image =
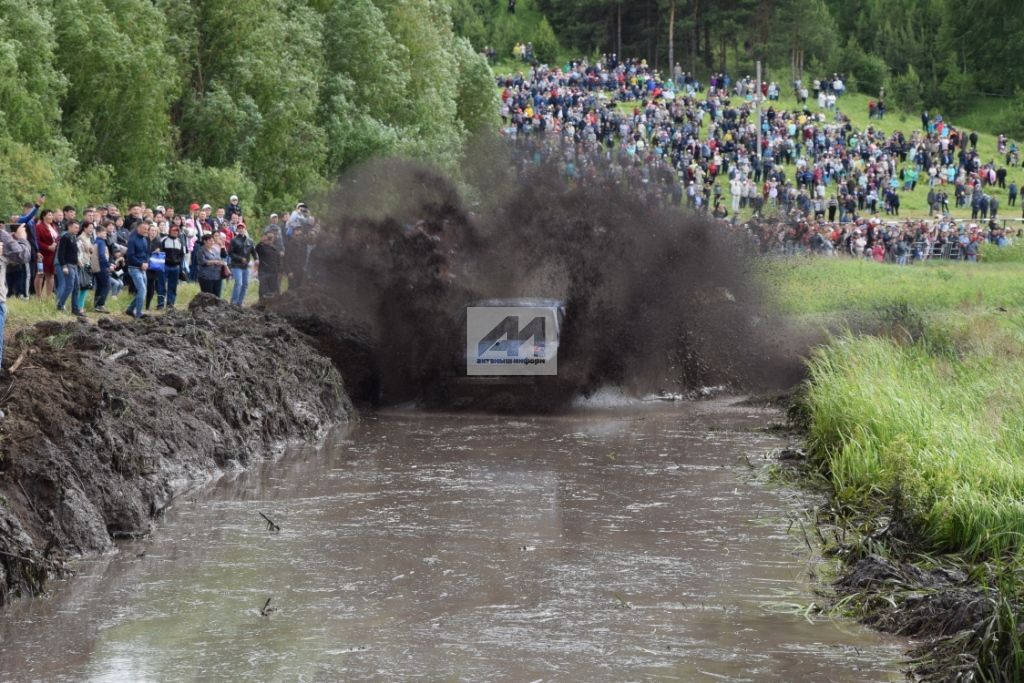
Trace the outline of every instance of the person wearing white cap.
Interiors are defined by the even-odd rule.
[[[270,234],[274,235],[274,244],[276,249],[283,255],[284,251],[284,232],[283,227],[279,222],[279,215],[276,213],[271,213],[269,217],[270,223],[264,228],[264,234]]]
[[[313,221],[304,202],[299,202],[296,206],[296,208],[289,217],[286,223],[286,235],[290,237],[294,234],[295,230],[312,226]]]
[[[239,197],[236,195],[231,195],[229,199],[229,204],[225,208],[225,219],[230,223],[232,215],[237,215],[242,218],[243,214],[243,209],[239,202]]]

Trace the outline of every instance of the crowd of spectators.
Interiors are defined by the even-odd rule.
[[[149,207],[142,203],[133,204],[125,215],[113,204],[86,207],[80,214],[74,205],[52,210],[46,206],[46,194],[42,194],[33,202],[25,203],[22,214],[12,214],[6,229],[0,230],[0,338],[6,317],[6,296],[53,301],[56,311],[86,318],[90,291],[93,295],[91,310],[99,314],[112,313],[107,304],[125,288],[131,294],[123,313],[134,318],[144,318],[150,309],[175,309],[180,282],[197,283],[200,290],[221,297],[225,280],[231,280],[230,302],[240,307],[245,302],[252,274],[258,278],[260,300],[278,294],[285,275],[293,286],[302,282],[319,227],[304,202],[289,213],[272,213],[257,237],[251,236],[239,198],[233,195],[222,208],[192,203],[184,214],[169,206]]]
[[[757,224],[785,223],[784,233],[804,220],[825,221],[831,231],[848,232],[869,218],[899,218],[906,196],[926,185],[928,214],[947,222],[954,209],[968,210],[986,239],[1002,244],[1008,237],[996,229],[1001,207],[992,189],[1006,190],[1008,207],[1014,207],[1021,188],[1008,178],[1007,166],[1017,165],[1017,147],[1001,135],[998,142],[999,159],[981,159],[977,133],[955,128],[941,117],[922,112],[920,130],[884,132],[873,124],[859,130],[835,105],[845,96],[844,74],[792,83],[798,106],[795,110],[776,109],[780,86],[746,77],[733,81],[728,74],[712,74],[706,84],[677,68],[672,79],[666,81],[642,59],[619,59],[614,53],[592,63],[581,59],[558,69],[540,65],[498,78],[503,135],[522,151],[520,164],[554,163],[572,183],[610,183],[655,201],[683,205],[724,219],[753,218]],[[885,114],[884,89],[869,104],[869,117],[880,120]]]
[[[934,259],[978,261],[983,243],[1001,247],[1010,245],[1013,239],[1021,236],[1019,228],[1011,229],[992,223],[987,225],[943,218],[922,220],[884,221],[880,218],[861,218],[849,223],[829,223],[807,219],[784,221],[755,218],[743,223],[729,223],[730,230],[744,230],[755,248],[765,254],[788,255],[815,253],[829,256],[842,255],[902,265]]]

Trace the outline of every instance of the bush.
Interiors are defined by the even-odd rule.
[[[882,58],[876,55],[865,52],[855,40],[850,39],[841,53],[843,62],[835,70],[844,71],[848,74],[847,83],[848,88],[876,97],[889,78],[890,74],[888,66]]]
[[[1024,137],[1024,89],[1018,88],[1013,99],[1013,103],[1005,111],[1005,124],[1007,133],[1013,137],[1018,139]]]
[[[999,247],[987,242],[982,245],[981,256],[983,262],[998,263],[1017,262],[1024,263],[1024,241],[1017,238],[1014,244],[1004,247]]]
[[[534,51],[537,58],[540,62],[551,64],[557,61],[561,50],[559,43],[551,26],[546,18],[542,18],[538,25],[532,41],[534,46]]]
[[[961,70],[951,63],[946,74],[938,88],[939,101],[947,113],[954,115],[962,114],[967,111],[978,93],[974,78]]]
[[[923,105],[923,86],[919,76],[912,66],[909,66],[907,72],[892,79],[890,87],[890,96],[898,108],[908,112],[920,111]]]

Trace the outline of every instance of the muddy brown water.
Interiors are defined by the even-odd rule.
[[[371,416],[318,447],[293,448],[282,460],[231,476],[178,501],[150,539],[121,545],[118,556],[78,562],[78,577],[54,584],[51,595],[14,604],[0,624],[0,680],[119,681],[239,680],[282,681],[380,680],[555,681],[698,680],[719,681],[898,681],[905,641],[883,636],[849,622],[803,616],[799,607],[816,600],[808,571],[814,566],[801,537],[789,529],[791,516],[807,502],[805,495],[766,482],[758,464],[782,440],[758,429],[780,418],[770,411],[716,402],[587,408],[567,416],[514,418],[400,412]],[[261,510],[281,526],[280,533],[268,532]],[[265,617],[258,613],[268,597],[276,611]]]

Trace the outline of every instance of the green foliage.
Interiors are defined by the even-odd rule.
[[[1018,553],[1024,550],[1024,510],[1018,500],[1024,477],[1018,461],[1024,442],[1024,423],[1019,414],[1001,409],[1024,401],[1024,358],[1008,349],[1020,349],[1020,332],[988,315],[953,323],[939,334],[952,336],[960,353],[936,352],[925,342],[862,336],[843,337],[817,352],[810,365],[811,376],[807,397],[810,413],[810,441],[814,453],[825,461],[839,500],[860,507],[894,494],[905,516],[932,551],[962,551],[976,558],[1004,552],[1008,546]]]
[[[934,103],[942,103],[943,109],[950,114],[957,115],[966,112],[974,101],[978,94],[975,77],[957,68],[956,64],[951,59],[946,62],[946,73],[938,88],[938,97],[934,98]]]
[[[885,308],[903,300],[910,302],[916,309],[927,312],[974,306],[1013,308],[1019,300],[1019,281],[1024,275],[1024,264],[1008,262],[978,264],[965,262],[930,262],[903,267],[849,258],[822,259],[816,258],[765,263],[760,274],[769,290],[776,295],[778,305],[787,313],[804,315],[841,314]],[[1004,247],[999,253],[1007,256],[1003,261],[1009,261],[1015,247]],[[983,247],[986,261],[990,247]]]
[[[461,27],[481,40],[490,26],[479,13],[493,8],[489,0],[444,0],[79,0],[0,0],[0,201],[12,209],[45,187],[54,201],[162,200],[169,194],[175,202],[199,199],[206,190],[245,196],[249,206],[289,204],[328,185],[330,179],[352,164],[378,154],[406,154],[454,168],[468,132],[489,125],[495,115],[493,79],[485,60],[453,29],[453,10]]]
[[[254,210],[253,204],[257,196],[256,184],[244,172],[238,164],[224,168],[205,166],[197,161],[179,161],[172,168],[172,179],[168,191],[169,204],[179,208],[181,212],[193,202],[221,202],[225,205],[232,194],[238,195],[242,205]]]
[[[167,29],[163,14],[147,0],[65,0],[53,4],[56,64],[68,80],[67,92],[60,102],[64,131],[82,164],[110,164],[115,170],[115,191],[119,196],[148,197],[160,196],[166,189],[166,167],[173,155],[173,138],[169,118],[170,103],[178,95],[173,61],[166,52],[164,39]],[[146,40],[138,39],[139,26],[147,27]]]
[[[533,39],[534,51],[537,59],[543,63],[553,63],[558,59],[560,48],[557,38],[550,24],[546,18],[542,18],[538,25]]]
[[[468,39],[475,50],[480,52],[485,47],[490,45],[491,34],[489,29],[487,20],[493,8],[493,3],[489,0],[449,0],[455,32],[460,36]]]
[[[924,104],[922,83],[915,69],[911,65],[905,73],[892,78],[889,90],[892,101],[901,109],[912,112],[920,110]]]
[[[838,54],[839,58],[838,62],[832,64],[832,71],[842,71],[848,75],[846,84],[848,88],[876,97],[889,78],[889,69],[885,62],[878,55],[866,53],[854,38],[850,38],[843,49]]]
[[[1000,247],[988,242],[984,243],[981,250],[982,261],[985,263],[1024,263],[1024,241],[1019,240],[1008,246]]]
[[[1005,111],[1003,118],[1006,133],[1016,138],[1024,137],[1024,89],[1018,88],[1009,106]]]
[[[52,42],[42,38],[49,34],[52,17],[37,0],[0,0],[0,104],[0,134],[27,144],[45,146],[60,136],[60,109],[56,104],[66,91],[68,81],[55,66]]]
[[[497,121],[498,102],[491,71],[483,57],[473,51],[471,44],[464,38],[457,38],[454,46],[454,50],[458,65],[458,75],[457,116],[467,132],[476,133],[491,130]]]

